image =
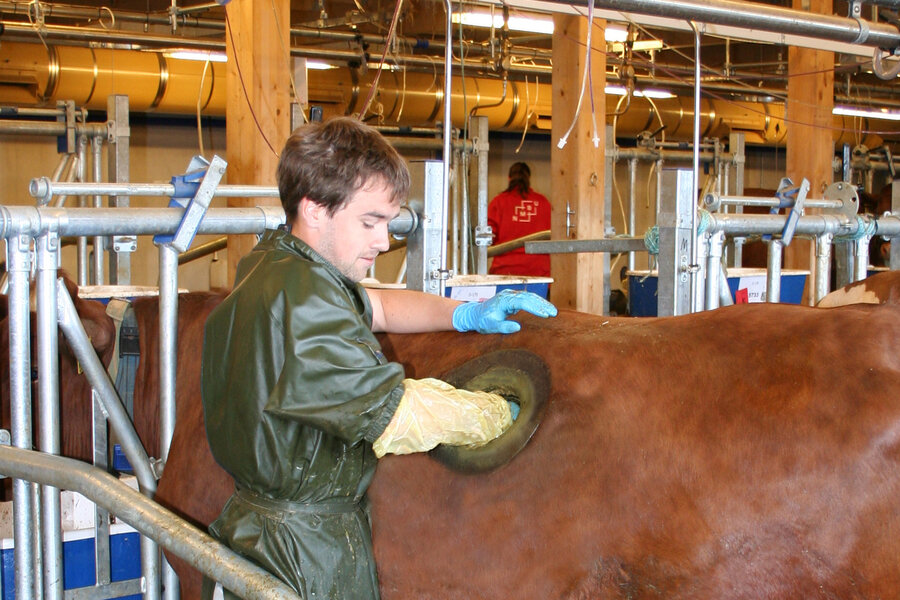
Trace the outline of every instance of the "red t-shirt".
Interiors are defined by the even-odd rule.
[[[529,189],[528,195],[524,198],[517,190],[501,192],[491,201],[488,208],[488,222],[494,234],[494,244],[498,244],[540,231],[549,230],[551,226],[551,205],[547,198],[533,190]],[[526,254],[524,247],[493,257],[489,273],[495,274],[550,276],[550,257],[546,254]]]

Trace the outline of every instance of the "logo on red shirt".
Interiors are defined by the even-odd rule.
[[[537,202],[527,199],[523,199],[521,203],[514,208],[512,220],[518,222],[531,222],[533,217],[537,214]]]

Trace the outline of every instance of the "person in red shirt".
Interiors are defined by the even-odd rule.
[[[551,226],[551,205],[548,198],[530,188],[530,169],[525,162],[516,162],[509,168],[509,183],[507,189],[493,198],[488,207],[488,222],[493,232],[493,244],[499,244],[541,231],[549,230]],[[550,257],[546,254],[526,254],[524,248],[520,248],[494,257],[489,270],[490,274],[550,276]]]

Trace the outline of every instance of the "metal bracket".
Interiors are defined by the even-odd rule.
[[[825,212],[835,212],[846,216],[852,219],[858,214],[859,206],[859,197],[856,187],[846,182],[834,182],[827,187],[824,193],[825,200],[839,200],[843,205],[838,209],[834,209]]]
[[[158,244],[168,244],[180,253],[188,249],[210,204],[216,188],[224,175],[228,163],[216,154],[209,163],[203,157],[195,156],[192,160],[185,175],[172,177],[172,182],[175,187],[175,193],[171,198],[169,207],[184,207],[184,213],[178,227],[173,235],[156,235],[153,241]]]
[[[488,224],[483,226],[476,226],[475,229],[474,239],[476,246],[484,246],[486,247],[491,245],[493,240],[493,233],[492,229]]]
[[[789,245],[792,239],[799,217],[803,215],[804,203],[810,187],[809,182],[805,177],[797,190],[791,190],[789,193],[797,195],[789,211],[785,225],[782,231],[782,243],[785,247]]]

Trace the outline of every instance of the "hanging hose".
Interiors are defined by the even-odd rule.
[[[880,48],[876,48],[874,52],[872,64],[874,74],[879,78],[883,80],[890,80],[895,78],[900,72],[900,62],[899,62],[891,68],[886,70],[882,62],[882,51]]]

